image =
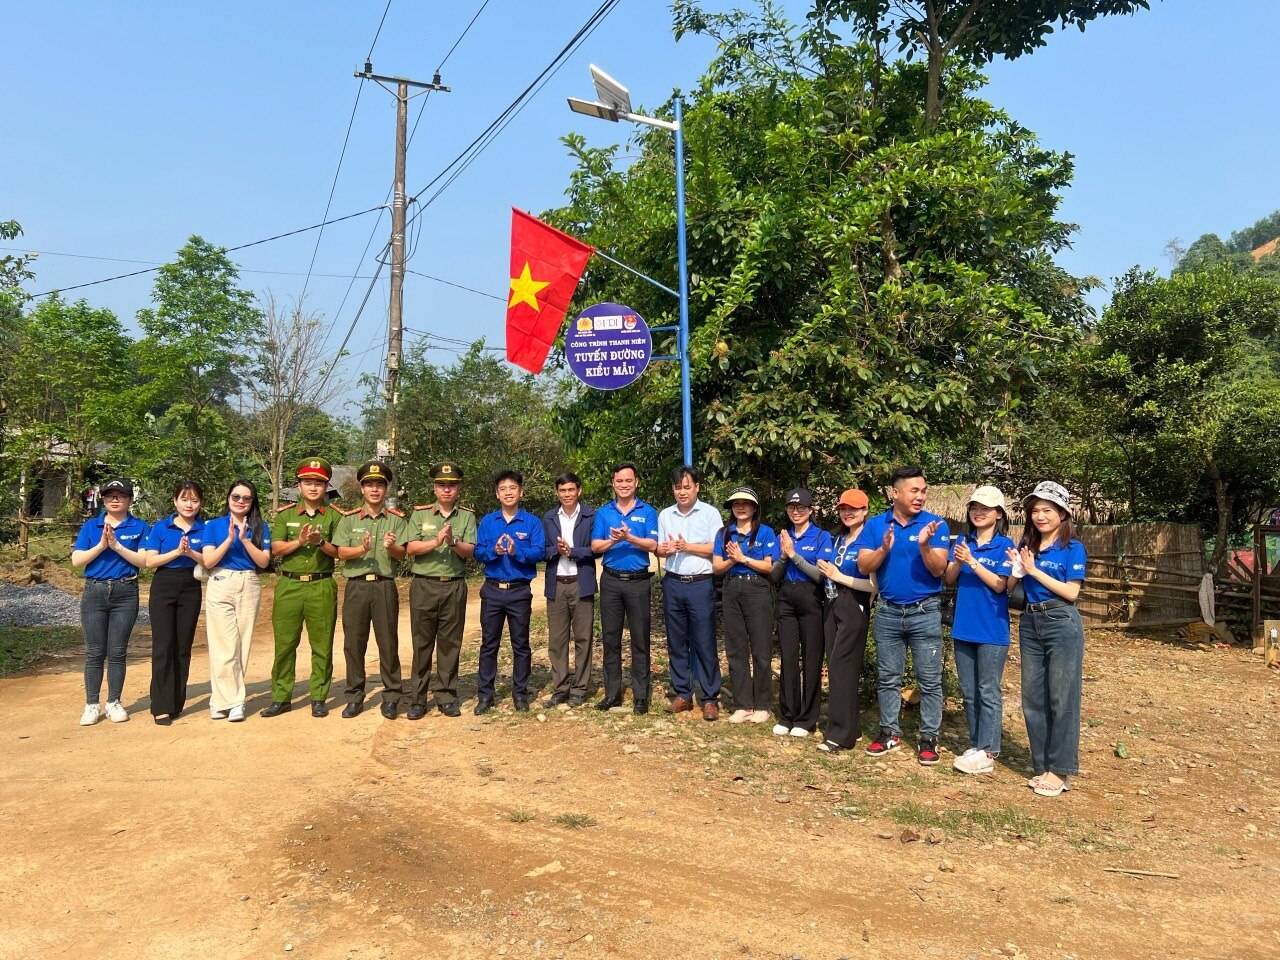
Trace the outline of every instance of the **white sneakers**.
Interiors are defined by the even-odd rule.
[[[793,737],[803,738],[808,736],[810,732],[799,726],[794,726],[789,731],[789,735]]]
[[[734,711],[732,715],[728,719],[728,723],[738,724],[746,722],[751,718],[753,711],[749,711],[744,709],[739,709]]]
[[[791,728],[785,724],[779,723],[772,728],[772,734],[780,736],[786,736],[791,732]]]
[[[121,723],[129,720],[128,713],[119,701],[111,701],[106,704],[105,711],[98,703],[86,704],[79,721],[81,726],[91,726],[97,724],[105,717],[115,723]]]
[[[994,759],[985,751],[970,748],[953,761],[953,768],[960,772],[973,775],[988,773],[994,771]]]
[[[232,707],[229,711],[227,719],[231,722],[243,722],[245,718],[244,704],[240,704]]]
[[[809,732],[803,728],[798,726],[791,727],[783,723],[778,723],[772,729],[773,734],[780,736],[790,736],[799,738],[809,736]],[[756,711],[759,713],[764,711]]]
[[[755,724],[766,722],[771,716],[770,711],[761,709],[763,710],[754,710],[749,717],[748,721]]]
[[[228,712],[223,710],[219,710],[211,708],[210,711],[210,718],[213,720],[223,720],[228,718]]]

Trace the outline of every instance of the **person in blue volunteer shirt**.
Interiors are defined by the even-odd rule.
[[[1022,578],[1027,601],[1019,622],[1023,714],[1027,729],[1033,768],[1028,784],[1038,796],[1055,797],[1070,789],[1070,777],[1078,772],[1084,645],[1083,624],[1075,604],[1085,577],[1086,553],[1083,544],[1075,538],[1068,490],[1056,483],[1044,480],[1022,502],[1027,521],[1018,551],[1009,550],[1008,559],[1014,563],[1013,576]]]
[[[84,727],[96,724],[105,714],[99,701],[105,664],[108,691],[105,716],[115,723],[128,721],[128,714],[121,702],[125,679],[128,638],[136,621],[139,603],[137,570],[145,562],[142,547],[149,526],[130,512],[134,491],[131,480],[113,478],[100,487],[104,508],[102,513],[85,521],[78,533],[71,555],[73,566],[85,568],[85,585],[81,600],[81,618],[86,650],[84,677],[86,699],[80,722]]]
[[[716,535],[712,562],[715,573],[725,577],[722,593],[723,621],[726,655],[737,708],[729,718],[730,723],[761,723],[769,719],[772,688],[773,600],[768,577],[781,554],[775,530],[760,521],[760,508],[756,492],[749,485],[734,488],[726,503],[733,520]]]
[[[650,685],[651,574],[649,554],[657,551],[658,515],[652,506],[637,497],[638,474],[634,463],[624,462],[613,467],[612,478],[615,500],[600,507],[596,512],[592,528],[592,550],[603,559],[599,594],[605,694],[594,706],[603,711],[622,706],[622,637],[624,622],[630,633],[631,679],[634,714],[646,714],[649,709]]]
[[[924,510],[929,487],[919,466],[902,466],[893,471],[887,491],[891,509],[866,521],[857,543],[859,570],[865,575],[876,574],[880,593],[874,626],[877,662],[877,692],[880,734],[866,749],[874,757],[898,749],[903,733],[899,721],[906,652],[910,648],[920,695],[920,724],[917,758],[921,765],[932,766],[939,762],[937,741],[942,719],[942,631],[940,609],[942,579],[948,561],[949,531],[945,520]]]
[[[510,469],[495,476],[494,489],[500,508],[485,516],[478,525],[474,558],[484,566],[485,580],[480,592],[482,640],[479,658],[476,715],[485,714],[494,704],[498,656],[504,624],[508,627],[513,656],[513,700],[517,712],[529,711],[528,684],[531,666],[531,652],[529,636],[532,597],[530,583],[537,572],[537,563],[545,558],[545,537],[541,520],[520,507],[523,490],[523,475]]]
[[[827,599],[824,629],[828,663],[828,716],[824,742],[817,746],[821,752],[832,753],[852,749],[861,736],[859,691],[872,599],[875,592],[874,584],[858,570],[856,542],[868,518],[869,502],[865,493],[857,489],[846,489],[835,507],[841,525],[834,539],[834,556],[831,561],[819,560],[818,567],[827,579]]]
[[[253,632],[259,608],[261,586],[257,571],[269,566],[271,551],[270,530],[261,515],[256,487],[250,481],[241,479],[232,484],[227,496],[227,513],[206,523],[203,535],[202,562],[210,572],[205,598],[207,641],[210,670],[210,717],[215,720],[243,721],[245,717],[245,678]]]
[[[1006,534],[1008,527],[1004,494],[994,486],[978,486],[966,501],[967,530],[953,542],[945,578],[947,584],[956,586],[955,614],[951,630],[958,682],[961,688],[969,735],[969,748],[952,762],[955,770],[968,774],[992,773],[1001,745],[1002,711],[1001,683],[1010,645],[1010,626],[1007,587],[1013,564],[1007,555],[1014,543]]]
[[[672,490],[676,503],[660,512],[658,523],[658,555],[665,558],[665,573],[663,581],[663,607],[667,630],[670,679],[674,695],[665,708],[670,714],[693,710],[695,679],[701,691],[701,704],[704,721],[718,721],[721,678],[716,639],[715,588],[711,558],[717,533],[723,528],[722,518],[715,508],[699,499],[700,474],[695,467],[686,464],[675,469],[671,476]]]
[[[781,659],[780,693],[778,712],[779,721],[773,728],[774,735],[809,736],[816,727],[820,708],[821,674],[825,648],[823,621],[824,611],[824,578],[817,565],[821,561],[831,561],[835,553],[830,533],[812,523],[812,495],[807,489],[797,488],[789,492],[785,502],[789,525],[779,533],[781,584],[777,596],[776,618]]]
[[[203,571],[202,556],[204,522],[200,515],[204,492],[195,480],[178,482],[173,494],[174,512],[153,525],[145,542],[145,564],[155,571],[148,602],[152,633],[151,714],[156,725],[168,725],[180,715],[185,705],[192,649],[202,601],[201,583],[194,574],[198,564]]]

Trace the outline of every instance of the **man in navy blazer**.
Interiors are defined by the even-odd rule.
[[[580,501],[581,479],[575,474],[567,471],[555,479],[556,491],[560,506],[546,513],[543,518],[546,546],[545,593],[549,628],[548,651],[552,669],[551,707],[567,702],[570,707],[583,706],[590,685],[596,585],[595,557],[591,542],[595,509]],[[571,638],[574,651],[572,671],[570,670],[569,649]]]

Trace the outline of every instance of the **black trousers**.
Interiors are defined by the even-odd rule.
[[[764,576],[750,577],[731,576],[726,578],[722,594],[725,646],[735,704],[741,710],[769,710],[772,690],[773,601],[769,583]]]
[[[651,579],[622,581],[606,572],[602,574],[599,592],[605,690],[605,699],[618,700],[622,697],[622,636],[624,619],[630,631],[631,647],[631,677],[633,698],[649,700],[650,691]]]
[[[486,581],[480,591],[481,606],[480,615],[482,634],[478,668],[477,697],[492,700],[495,696],[497,665],[504,624],[509,632],[513,658],[513,697],[524,699],[528,698],[528,685],[531,669],[530,631],[532,594],[529,582],[511,582],[507,589],[503,589],[493,581]]]
[[[871,594],[839,585],[837,596],[827,603],[824,624],[828,652],[828,717],[824,738],[844,747],[853,747],[861,735],[859,693],[860,678],[868,632]]]
[[[202,590],[200,582],[195,579],[191,569],[161,567],[156,570],[149,597],[148,606],[152,632],[152,675],[150,689],[152,716],[179,716],[185,705],[193,643],[202,604]]]
[[[364,700],[366,682],[365,659],[368,646],[369,632],[372,624],[379,653],[379,667],[383,687],[383,702],[398,703],[403,693],[403,687],[398,637],[399,597],[395,579],[372,581],[350,579],[345,586],[342,614],[345,659],[347,672],[345,700],[358,703]]]
[[[821,586],[807,581],[785,581],[779,590],[776,609],[781,660],[780,698],[778,715],[782,723],[812,732],[816,726],[820,708],[821,674],[824,651],[823,612],[823,592]]]

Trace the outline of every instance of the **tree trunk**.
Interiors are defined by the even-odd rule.
[[[1217,576],[1225,578],[1228,571],[1227,560],[1229,549],[1228,541],[1233,500],[1228,491],[1228,486],[1223,480],[1214,460],[1210,457],[1207,463],[1207,468],[1213,482],[1216,506],[1218,515],[1217,519],[1214,552],[1211,561],[1211,565]]]

